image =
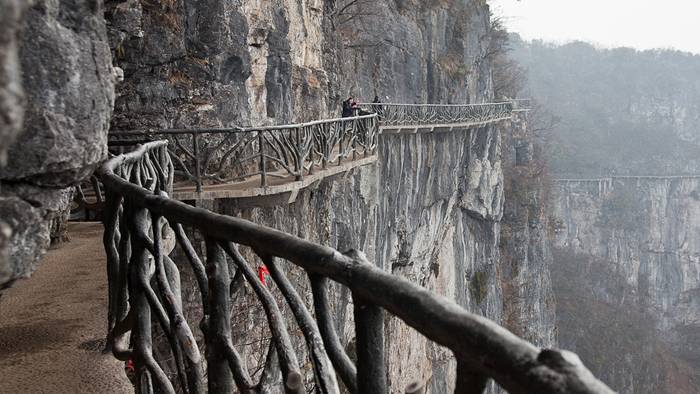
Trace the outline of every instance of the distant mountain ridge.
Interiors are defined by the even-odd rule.
[[[700,56],[674,50],[652,50],[640,51],[630,48],[600,49],[591,44],[580,42],[558,45],[538,41],[526,42],[516,35],[511,35],[512,57],[524,67],[528,78],[526,91],[547,110],[561,120],[554,130],[549,156],[552,172],[591,176],[642,173],[666,174],[677,173],[697,173],[700,169],[700,81]]]

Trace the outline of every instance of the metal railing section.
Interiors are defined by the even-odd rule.
[[[529,98],[522,98],[520,99],[514,99],[510,100],[513,104],[513,109],[516,110],[524,110],[531,109],[532,107],[532,100]]]
[[[184,391],[190,393],[266,392],[270,385],[280,381],[286,393],[340,393],[338,377],[352,393],[388,393],[384,346],[384,324],[386,311],[431,340],[451,350],[457,362],[456,393],[483,392],[490,377],[509,392],[568,393],[607,393],[612,392],[583,366],[574,353],[538,348],[483,317],[468,312],[449,299],[435,295],[420,286],[386,272],[369,263],[362,253],[354,251],[345,253],[243,220],[197,208],[169,198],[176,166],[168,153],[168,141],[157,141],[138,147],[135,151],[112,158],[98,172],[105,189],[104,244],[106,249],[109,298],[107,346],[119,360],[134,361],[134,381],[141,393]],[[252,374],[232,340],[232,296],[246,281],[262,304],[272,340],[262,372]],[[329,280],[346,287],[352,293],[357,357],[354,363],[339,340],[330,310]],[[199,327],[191,327],[184,317],[178,267],[168,255],[178,246],[195,276],[204,316]],[[169,376],[153,353],[153,332],[163,332],[178,373]],[[286,275],[282,259],[305,271],[312,288],[309,305]],[[292,345],[289,325],[280,310],[289,310],[307,348],[308,360],[300,360]],[[255,264],[265,263],[272,279],[264,286],[243,254],[255,257]],[[183,228],[194,230],[203,238],[205,254],[201,257]],[[410,382],[406,391],[421,392],[423,383]],[[304,387],[304,378],[313,373],[312,387]],[[205,358],[195,338],[203,338]],[[270,291],[281,293],[279,303]]]
[[[444,104],[406,104],[384,103],[363,103],[358,106],[364,111],[378,114],[382,126],[406,126],[457,125],[475,125],[499,121],[510,117],[514,106],[513,102],[505,102],[501,103],[469,104],[462,105]]]
[[[333,164],[340,164],[347,159],[355,160],[359,155],[368,156],[375,153],[378,139],[377,114],[362,116],[324,120],[298,124],[252,128],[143,130],[137,131],[118,131],[110,133],[110,146],[116,146],[165,139],[169,140],[168,149],[173,159],[178,180],[192,182],[198,191],[202,190],[203,185],[239,182],[256,176],[260,178],[260,187],[267,187],[269,177],[292,177],[296,180],[302,180],[305,175]]]

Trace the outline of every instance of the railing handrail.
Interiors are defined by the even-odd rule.
[[[117,136],[134,136],[148,134],[181,134],[204,133],[242,133],[264,131],[284,130],[311,126],[328,123],[333,123],[341,121],[350,121],[367,119],[377,117],[377,114],[373,114],[366,115],[325,119],[301,123],[255,127],[250,126],[246,127],[240,127],[236,126],[232,127],[212,128],[173,128],[169,129],[165,128],[160,129],[158,128],[136,129],[130,130],[116,130],[110,131],[110,134]]]
[[[159,218],[166,218],[171,225],[187,225],[200,231],[208,242],[207,250],[210,255],[212,290],[228,293],[228,272],[223,278],[219,268],[227,271],[225,260],[221,263],[221,245],[230,242],[250,247],[270,265],[276,256],[289,261],[310,274],[329,278],[349,288],[369,310],[380,307],[393,314],[431,340],[450,349],[457,359],[457,386],[485,389],[487,378],[491,377],[509,392],[574,393],[608,393],[612,392],[589,372],[573,353],[539,349],[488,319],[469,312],[451,300],[434,294],[404,278],[387,273],[367,262],[362,254],[355,252],[343,254],[334,249],[305,240],[292,235],[238,218],[219,214],[171,199],[152,181],[167,178],[162,173],[170,164],[164,140],[143,145],[133,152],[110,159],[100,167],[99,175],[107,190],[109,211],[105,213],[105,246],[108,250],[108,263],[118,271],[119,257],[114,238],[116,223],[126,219],[125,229],[134,228],[135,249],[129,248],[133,257],[130,263],[148,266],[147,247],[148,222],[140,212],[150,212],[155,226]],[[366,335],[383,335],[383,319],[380,312],[371,312],[382,321],[368,328],[356,321],[356,330],[363,329],[363,337],[358,336],[358,373],[357,380],[360,390],[370,388],[386,390],[382,357],[369,357],[362,347],[374,343]],[[138,182],[149,180],[153,192],[116,174],[123,165],[127,165],[126,174]],[[164,258],[159,250],[160,231],[153,232],[156,263]],[[166,162],[154,165],[149,151],[157,151]],[[136,297],[141,297],[138,306],[147,307],[143,291],[137,289]],[[238,355],[230,349],[229,363],[233,369]],[[383,370],[372,372],[362,362],[378,363],[373,366]],[[210,364],[210,385],[215,382],[215,368]],[[272,274],[276,281],[281,281],[279,272],[275,267]],[[130,207],[120,210],[121,201],[128,201]],[[140,267],[135,270],[145,275],[149,268]],[[164,374],[152,372],[163,383]],[[301,392],[299,385],[293,391],[289,385],[287,392]],[[220,306],[224,316],[230,306]],[[208,352],[219,351],[211,347],[207,339]],[[362,317],[356,309],[356,317],[370,320],[369,316]],[[192,335],[185,333],[183,337],[191,342]],[[150,325],[140,329],[149,333]],[[217,333],[225,338],[231,333]],[[111,324],[110,331],[120,324]],[[159,371],[152,363],[149,368]],[[148,346],[139,351],[150,351]],[[236,255],[235,246],[231,253]]]
[[[326,119],[292,124],[255,127],[225,127],[219,128],[116,130],[109,133],[113,146],[154,139],[164,135],[175,142],[172,148],[180,151],[175,155],[178,175],[195,184],[195,192],[201,193],[205,182],[223,183],[249,179],[253,176],[260,176],[260,185],[264,190],[268,187],[267,176],[279,177],[285,173],[302,182],[305,172],[310,176],[315,168],[327,169],[327,165],[337,159],[338,164],[351,155],[354,161],[361,152],[365,157],[375,154],[380,130],[422,127],[429,125],[451,125],[464,128],[481,127],[510,118],[514,109],[514,101],[506,101],[494,103],[457,104],[425,104],[363,103],[359,106],[372,114]],[[221,142],[212,147],[205,138],[206,134]],[[250,165],[250,160],[258,158],[257,170]],[[377,127],[379,122],[387,128]],[[192,140],[185,143],[179,139]],[[279,169],[284,171],[273,173]]]
[[[114,147],[130,142],[137,143],[160,138],[167,138],[174,142],[170,147],[176,159],[177,172],[181,179],[194,183],[196,192],[202,192],[205,182],[225,183],[246,180],[253,176],[260,176],[260,187],[267,188],[268,175],[280,178],[285,174],[293,176],[298,182],[318,168],[325,170],[332,163],[341,164],[348,156],[355,160],[360,154],[366,157],[375,153],[378,132],[377,121],[378,115],[373,113],[366,115],[328,119],[285,125],[244,128],[152,129],[125,131],[115,131],[110,134],[110,141]],[[253,159],[257,160],[256,168],[250,163]]]
[[[376,113],[349,117],[341,117],[324,119],[313,121],[280,125],[262,126],[258,127],[250,126],[242,127],[238,126],[226,127],[213,127],[209,128],[205,127],[181,128],[152,128],[121,130],[111,130],[110,134],[116,136],[134,136],[148,134],[181,134],[204,133],[241,133],[261,131],[283,130],[293,128],[303,127],[332,122],[357,120],[378,117]],[[449,104],[437,104],[427,103],[421,104],[399,103],[381,103],[361,102],[356,104],[359,106],[388,106],[411,107],[450,107],[454,108],[461,107],[465,108],[472,107],[492,106],[508,104],[520,101],[528,101],[531,99],[515,99],[509,101],[481,103]]]
[[[357,105],[362,106],[390,106],[413,107],[470,107],[491,106],[507,104],[511,104],[511,101],[505,101],[503,102],[475,103],[455,104],[439,104],[425,103],[421,104],[399,103],[386,103],[382,102],[378,103],[365,102],[357,103]]]
[[[418,125],[422,128],[439,125],[452,125],[467,128],[486,126],[510,118],[515,108],[514,102],[509,101],[494,103],[458,104],[415,104],[393,103],[365,103],[359,104],[359,108],[378,113],[382,127],[391,129],[400,128],[411,129]]]
[[[658,174],[636,175],[614,175],[595,177],[583,177],[579,178],[571,177],[561,177],[554,175],[551,177],[552,181],[559,182],[591,181],[608,181],[618,179],[671,179],[700,178],[700,174],[687,173],[689,174],[676,174],[664,175]]]

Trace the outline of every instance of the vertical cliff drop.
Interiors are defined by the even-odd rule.
[[[562,228],[556,238],[557,256],[553,271],[560,284],[555,287],[561,312],[558,317],[561,327],[562,344],[581,354],[595,372],[615,388],[623,392],[696,392],[700,364],[698,359],[700,308],[697,295],[700,288],[700,200],[698,196],[700,184],[696,176],[654,176],[622,177],[581,180],[561,180],[557,182],[556,212],[562,221]],[[600,329],[605,329],[609,334],[599,338]]]

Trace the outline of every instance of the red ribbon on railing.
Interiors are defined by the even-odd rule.
[[[259,278],[263,285],[267,284],[266,283],[266,276],[269,276],[270,274],[268,268],[264,265],[263,265],[258,268],[258,274]]]

